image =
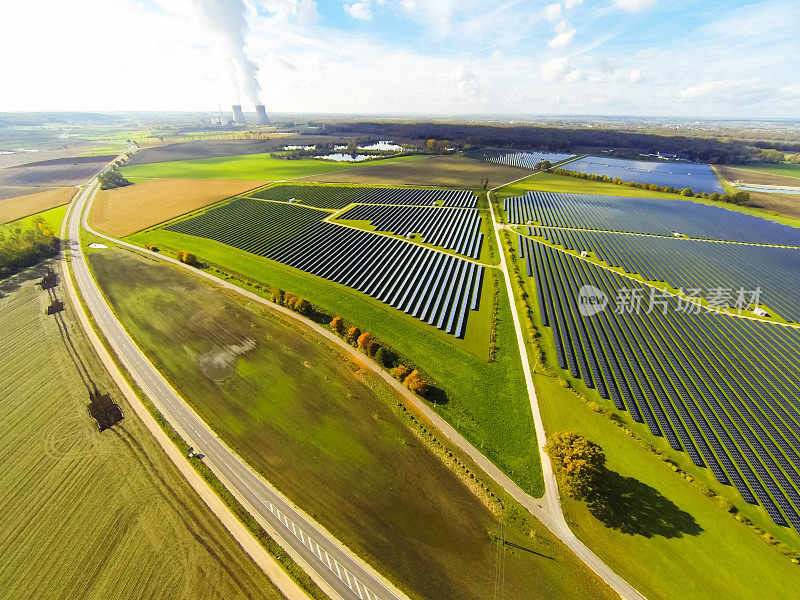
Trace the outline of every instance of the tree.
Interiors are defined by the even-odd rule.
[[[118,169],[115,168],[108,170],[98,176],[98,180],[100,183],[100,190],[107,190],[132,185],[132,183],[122,176],[122,175]]]
[[[406,387],[420,396],[425,396],[429,390],[429,386],[421,376],[417,370],[412,370],[406,377],[403,382]]]
[[[176,256],[177,260],[185,264],[192,266],[196,265],[198,261],[196,256],[192,253],[181,251],[177,251]]]
[[[687,187],[680,190],[679,192],[681,196],[688,197],[693,196],[693,191],[692,189]]]
[[[605,455],[599,445],[572,431],[562,431],[551,434],[544,449],[553,462],[561,477],[563,488],[568,495],[579,500],[586,500],[591,498],[597,491],[602,481],[602,477],[605,471]]]
[[[542,170],[546,172],[550,171],[552,167],[552,163],[548,160],[544,160],[539,162],[534,165],[536,170]]]
[[[358,337],[357,342],[358,347],[362,349],[368,356],[371,356],[373,352],[373,347],[376,343],[372,335],[368,332],[364,332]]]
[[[411,371],[405,365],[399,364],[391,371],[392,376],[401,381],[404,381],[407,377]]]
[[[735,204],[743,204],[749,202],[750,198],[749,192],[743,191],[737,191],[730,195],[729,194],[728,202]]]
[[[356,342],[359,337],[360,337],[361,333],[360,329],[355,325],[350,327],[347,334],[347,339],[351,344]]]
[[[337,335],[342,336],[344,335],[345,331],[344,323],[342,317],[336,316],[330,323],[331,328]]]

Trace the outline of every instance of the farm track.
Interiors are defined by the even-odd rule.
[[[535,427],[545,488],[545,494],[539,501],[529,497],[517,498],[526,508],[563,542],[593,571],[625,600],[644,600],[643,596],[607,565],[584,544],[575,535],[566,523],[561,505],[556,478],[549,457],[544,449],[547,439],[540,411],[526,344],[517,308],[517,304],[508,267],[505,247],[501,239],[500,233],[503,228],[498,222],[491,196],[501,185],[487,192],[497,246],[501,260],[501,269],[504,275],[506,292],[512,309],[512,316]],[[515,183],[510,181],[507,185]]]

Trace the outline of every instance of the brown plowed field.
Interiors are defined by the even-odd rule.
[[[226,180],[156,179],[142,182],[127,187],[99,192],[93,204],[89,218],[92,227],[106,234],[118,237],[123,237],[226,198],[239,194],[262,185],[267,182]]]
[[[767,185],[796,187],[800,185],[796,177],[783,176],[742,168],[730,167],[717,164],[716,168],[725,179],[732,183],[738,180],[743,184]],[[792,194],[761,192],[750,191],[751,202],[747,205],[779,213],[788,217],[800,218],[800,194]]]
[[[480,187],[482,180],[489,177],[489,188],[523,177],[533,172],[526,169],[485,163],[457,156],[432,156],[411,160],[382,163],[351,170],[328,173],[302,179],[305,181],[359,184],[401,184],[468,188],[472,189]]]
[[[76,187],[57,188],[37,193],[2,199],[0,201],[0,223],[6,223],[12,221],[68,203],[77,191]]]

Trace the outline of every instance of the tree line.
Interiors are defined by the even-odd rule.
[[[58,253],[59,247],[59,241],[42,217],[37,217],[34,221],[34,227],[24,230],[19,226],[0,228],[0,278],[7,277]]]
[[[545,127],[493,126],[468,124],[357,122],[353,123],[329,123],[322,126],[318,133],[326,135],[351,135],[366,134],[386,139],[403,139],[423,141],[430,139],[449,140],[455,147],[487,146],[514,149],[537,149],[545,151],[594,153],[600,149],[613,149],[615,156],[637,158],[640,153],[665,153],[696,161],[718,164],[738,164],[750,162],[776,162],[785,158],[783,151],[775,151],[770,142],[710,139],[681,136],[669,136],[599,128],[577,129]]]

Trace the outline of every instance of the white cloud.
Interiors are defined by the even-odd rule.
[[[556,36],[549,41],[549,46],[552,48],[564,48],[570,44],[576,32],[575,29],[562,19],[555,28]]]
[[[642,81],[643,80],[643,76],[641,70],[637,69],[632,71],[631,71],[629,75],[629,79],[630,83],[638,83]]]
[[[557,58],[556,59],[552,59],[543,64],[542,69],[542,74],[545,80],[549,82],[554,82],[561,81],[566,73],[570,70],[570,66],[566,58]]]
[[[638,12],[650,9],[657,4],[657,0],[614,0],[614,5],[623,10],[631,12]]]
[[[706,81],[686,88],[681,91],[679,95],[682,100],[694,100],[711,97],[720,94],[727,94],[739,88],[744,82],[733,80],[718,80],[716,81]]]
[[[563,33],[559,34],[550,40],[548,44],[551,48],[560,49],[558,48],[563,48],[569,45],[574,37],[575,33],[575,29],[571,29]]]
[[[288,21],[296,19],[304,23],[315,23],[319,17],[317,10],[317,5],[315,0],[264,0],[264,8],[268,11],[274,14],[277,19],[281,21]]]
[[[553,58],[542,65],[542,75],[546,82],[555,83],[561,82],[566,83],[574,83],[582,78],[582,73],[579,69],[574,69],[566,58]]]
[[[460,95],[467,98],[474,99],[478,98],[481,94],[481,92],[477,76],[469,69],[465,65],[461,64],[452,69],[445,78],[445,85],[447,92],[452,93],[453,85]]]
[[[581,4],[583,0],[566,0],[564,4],[565,8],[567,9],[571,9],[576,7]]]
[[[557,21],[561,16],[562,11],[562,7],[560,3],[556,2],[551,4],[546,5],[544,9],[544,15],[547,20],[551,22]]]
[[[344,8],[345,12],[353,18],[360,20],[369,20],[373,17],[368,3],[363,1],[350,4],[345,4]]]

